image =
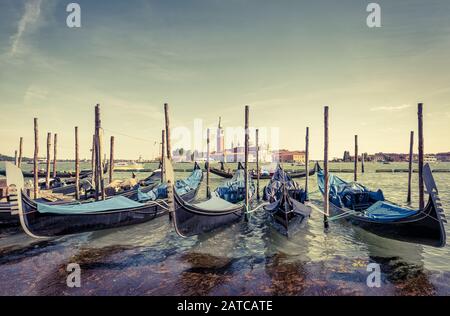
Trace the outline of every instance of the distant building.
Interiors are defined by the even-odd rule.
[[[293,163],[305,163],[306,159],[306,156],[305,151],[294,151],[284,150],[281,150],[273,152],[273,160],[275,161]]]
[[[431,155],[431,154],[429,155],[425,155],[424,158],[424,162],[427,163],[433,163],[437,162],[437,157],[435,155]]]
[[[389,153],[376,153],[371,157],[374,162],[407,162],[409,159],[409,154]]]
[[[447,153],[438,153],[436,154],[436,158],[438,161],[445,162],[450,162],[450,152],[445,152]]]

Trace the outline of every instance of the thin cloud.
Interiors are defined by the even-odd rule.
[[[29,105],[33,105],[33,103],[42,101],[43,100],[47,99],[48,94],[48,90],[35,85],[31,85],[26,91],[24,97],[24,104]]]
[[[29,0],[25,5],[25,11],[18,24],[17,32],[11,37],[12,41],[10,53],[13,56],[18,53],[20,44],[23,36],[26,32],[29,26],[35,24],[38,20],[40,16],[41,12],[41,6],[42,0]]]
[[[372,108],[371,107],[370,111],[381,111],[392,112],[396,112],[404,110],[411,107],[411,105],[409,104],[402,104],[404,105],[396,106],[384,106]]]

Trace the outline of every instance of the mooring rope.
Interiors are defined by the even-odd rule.
[[[328,221],[332,221],[347,217],[353,215],[357,214],[357,212],[352,210],[348,211],[347,211],[336,206],[335,207],[339,209],[342,213],[334,216],[331,216],[322,211],[322,210],[312,203],[310,201],[309,203],[305,203],[305,205],[309,206],[317,211],[322,214],[327,216],[328,217],[327,219]]]
[[[253,213],[260,209],[261,208],[270,204],[269,202],[264,202],[266,203],[263,203],[254,209],[253,209],[249,211],[247,211],[247,214]]]
[[[145,142],[154,143],[154,144],[158,142],[157,141],[146,139],[130,135],[124,133],[111,130],[106,128],[101,128],[105,131],[119,135],[130,138],[141,141]]]
[[[160,203],[156,201],[152,201],[155,202],[152,204],[155,204],[162,208],[162,209],[167,211],[169,210],[168,203],[164,201],[163,202],[167,205],[165,206],[164,206]]]

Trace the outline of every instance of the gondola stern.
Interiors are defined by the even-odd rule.
[[[44,239],[49,238],[46,236],[40,236],[33,232],[31,227],[27,224],[29,223],[27,216],[27,210],[24,209],[24,202],[27,198],[23,191],[24,190],[18,190],[16,185],[12,184],[8,188],[8,193],[9,193],[8,197],[10,201],[11,214],[19,216],[19,221],[22,228],[25,233],[30,237],[36,239]]]
[[[430,165],[428,163],[424,165],[423,172],[423,177],[426,189],[429,196],[429,201],[432,205],[431,206],[433,209],[435,214],[431,215],[437,220],[440,234],[440,239],[436,247],[440,248],[446,246],[446,233],[444,224],[448,222],[447,221],[444,210],[443,210],[437,187],[434,179]]]
[[[182,201],[181,197],[179,197],[176,191],[174,186],[175,182],[173,168],[171,160],[166,157],[165,156],[164,162],[167,186],[167,201],[168,207],[169,217],[176,233],[183,238],[188,238],[183,234],[182,234],[178,227],[177,222],[177,217],[176,210],[181,206],[180,204]],[[193,169],[201,169],[196,162]],[[203,174],[202,177],[203,179]]]

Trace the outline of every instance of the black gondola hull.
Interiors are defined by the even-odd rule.
[[[117,210],[99,213],[81,214],[71,214],[65,215],[49,213],[41,213],[37,211],[36,204],[26,196],[22,194],[22,202],[23,224],[28,232],[38,237],[51,237],[74,234],[113,228],[143,223],[154,219],[167,213],[166,203],[167,199],[146,203],[136,208]],[[182,196],[187,200],[192,200],[195,196],[198,190],[193,190]]]
[[[350,215],[346,219],[353,224],[365,230],[381,237],[392,239],[405,242],[414,243],[436,247],[442,247],[445,245],[446,239],[442,229],[436,219],[439,217],[431,200],[430,200],[424,210],[415,215],[391,222],[384,222],[384,223],[371,220],[354,215]],[[343,214],[343,210],[331,203],[330,204],[330,210],[333,216]]]
[[[211,173],[224,178],[228,178],[229,179],[233,177],[233,174],[226,171],[215,168],[210,168]],[[303,178],[307,175],[306,174],[305,172],[293,172],[287,174],[292,178]],[[262,180],[270,180],[272,177],[272,175],[260,175],[259,179]],[[313,176],[315,173],[315,169],[313,169],[309,171],[309,176]],[[252,179],[256,180],[257,179],[257,175],[253,174],[251,174]]]
[[[174,210],[171,214],[171,219],[177,234],[183,237],[189,237],[212,232],[218,229],[227,227],[242,220],[245,213],[245,204],[236,205],[231,209],[219,211],[200,209],[193,205],[189,204],[187,200],[177,195],[175,191],[168,196],[172,196],[174,205]]]
[[[73,171],[59,171],[55,174],[57,178],[71,178],[75,177],[75,172]],[[80,173],[80,178],[82,178],[87,177],[92,175],[92,171],[90,170],[81,170]],[[24,171],[22,175],[26,178],[31,178],[35,175],[34,174],[33,172]],[[45,178],[46,176],[46,171],[41,171],[38,172],[39,179],[40,178]],[[4,170],[0,170],[0,175],[6,176],[6,171]]]
[[[287,237],[291,237],[303,229],[306,225],[311,213],[311,207],[306,205],[303,203],[295,200],[288,194],[281,199],[270,204],[264,208],[269,214],[269,224],[281,234]]]
[[[307,220],[304,216],[296,215],[288,220],[284,219],[285,214],[281,210],[274,214],[270,212],[269,219],[269,224],[279,233],[287,237],[292,237],[304,228],[306,224]]]
[[[184,237],[189,237],[203,234],[207,233],[212,232],[220,228],[224,228],[228,227],[233,224],[239,222],[243,219],[244,212],[244,208],[238,211],[227,214],[221,215],[206,215],[196,214],[189,211],[178,205],[178,206],[175,212],[175,217],[177,233]]]

